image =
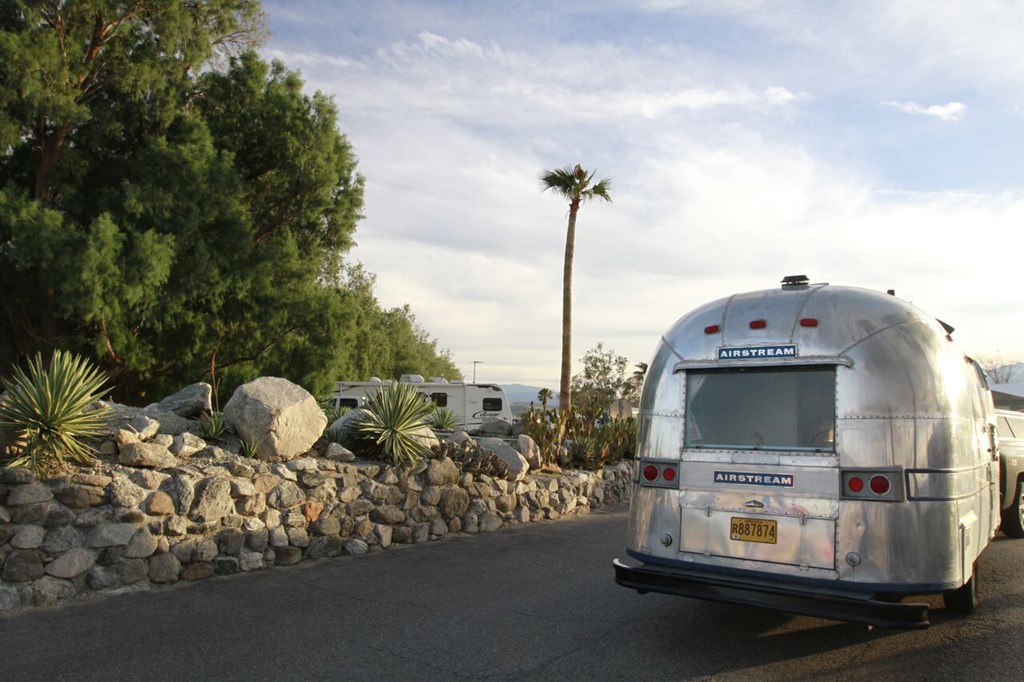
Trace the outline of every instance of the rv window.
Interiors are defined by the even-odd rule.
[[[430,395],[430,399],[435,406],[442,407],[447,407],[448,393],[437,392]]]
[[[686,447],[707,448],[833,451],[835,427],[835,368],[814,368],[701,370],[690,370],[686,377],[686,423],[684,443]]]
[[[491,412],[500,412],[502,409],[502,398],[484,398],[482,402],[482,407],[484,411]]]
[[[340,398],[337,403],[337,407],[342,408],[348,408],[355,409],[359,407],[358,399],[354,398]]]

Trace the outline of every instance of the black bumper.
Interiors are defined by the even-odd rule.
[[[650,591],[721,602],[755,606],[790,613],[878,626],[912,629],[923,629],[929,626],[927,604],[895,603],[873,599],[870,595],[813,589],[781,584],[765,580],[735,577],[654,566],[647,564],[631,566],[616,558],[613,562],[616,583],[642,593]]]

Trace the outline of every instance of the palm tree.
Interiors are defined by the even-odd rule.
[[[641,362],[634,365],[636,369],[626,383],[624,395],[635,407],[639,403],[640,395],[648,368],[648,363]]]
[[[550,399],[554,397],[554,394],[552,390],[547,388],[541,388],[538,393],[537,399],[541,402],[542,409],[546,414],[547,410],[547,405]]]
[[[562,347],[560,382],[559,409],[568,412],[571,408],[571,344],[572,272],[577,214],[582,204],[596,197],[611,202],[611,182],[608,177],[592,184],[595,173],[589,173],[578,164],[573,168],[567,167],[551,171],[543,171],[540,177],[542,192],[551,189],[561,196],[569,200],[569,210],[564,259],[563,282]]]

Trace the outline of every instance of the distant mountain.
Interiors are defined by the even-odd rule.
[[[992,381],[997,384],[1018,383],[1024,383],[1024,363],[1015,363],[1017,364],[1006,365],[989,370],[989,373]]]
[[[538,394],[542,387],[517,384],[503,384],[502,386],[510,403],[524,403],[528,405],[531,401],[539,405]],[[548,403],[548,407],[557,407],[558,404],[557,391],[552,391],[556,394]]]

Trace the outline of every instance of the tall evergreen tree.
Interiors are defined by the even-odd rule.
[[[445,359],[406,310],[380,311],[371,288],[352,292],[338,279],[362,209],[363,185],[349,141],[337,130],[337,110],[329,97],[303,94],[303,80],[280,63],[266,64],[252,50],[264,33],[258,0],[131,1],[125,0],[11,1],[0,5],[0,205],[0,369],[33,352],[63,348],[95,357],[114,381],[117,398],[142,401],[209,376],[214,363],[223,389],[262,374],[282,375],[320,392],[353,368],[350,328],[364,318],[368,329],[400,331],[408,349],[389,345],[387,371]]]

